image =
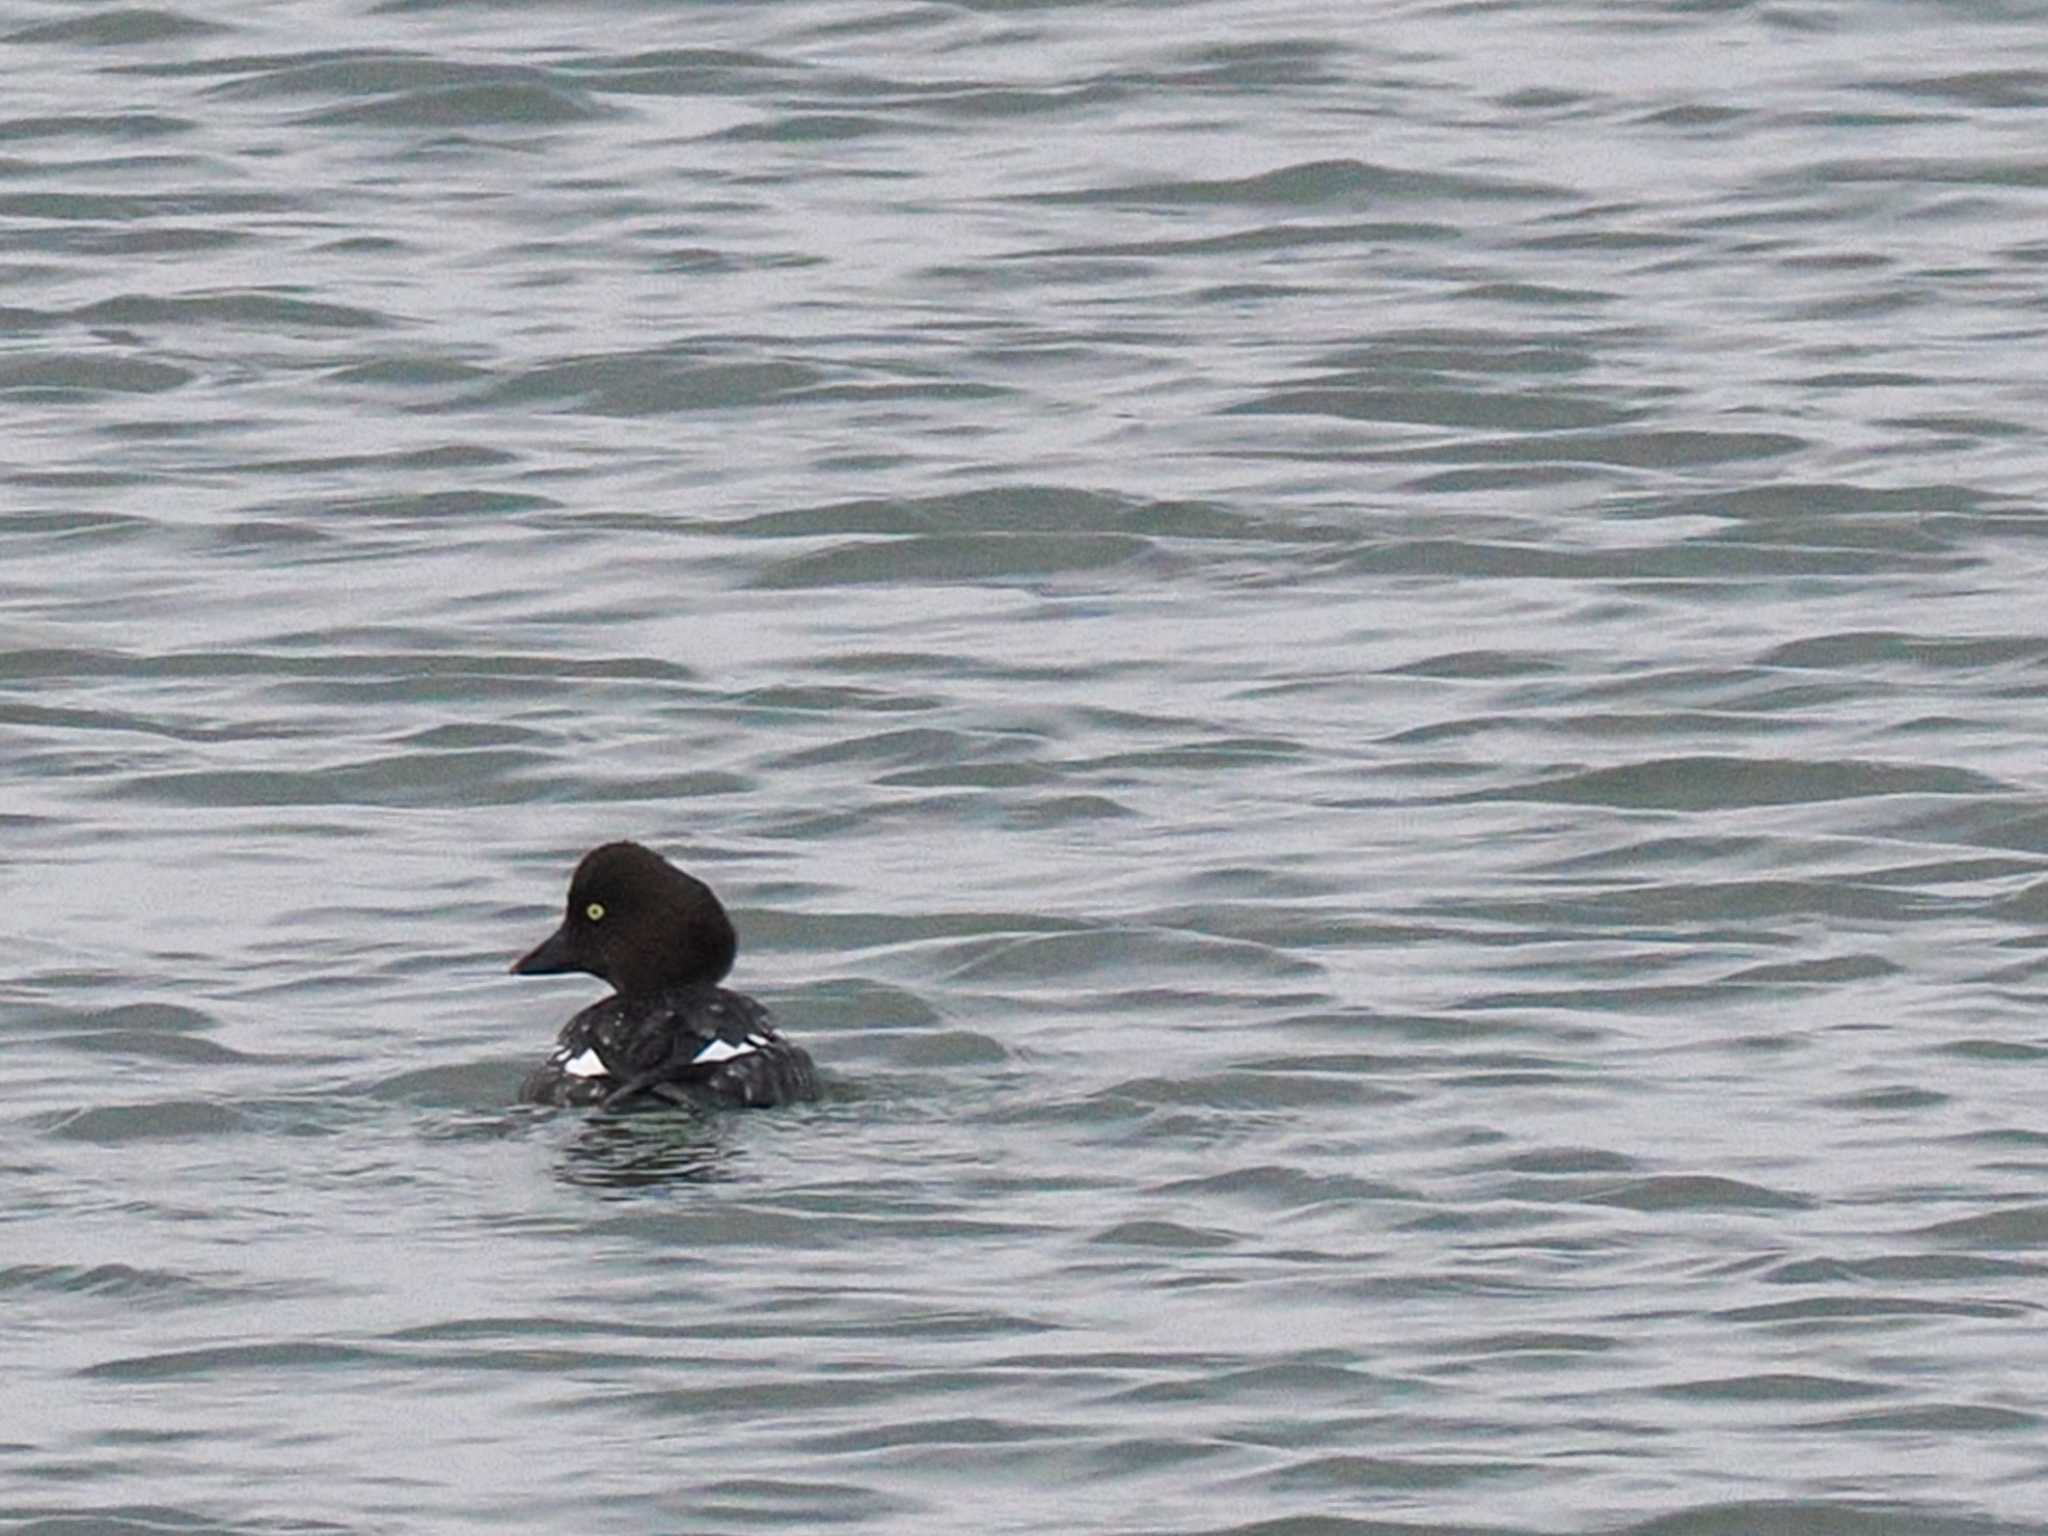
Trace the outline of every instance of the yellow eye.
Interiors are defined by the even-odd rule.
[[[593,922],[601,921],[605,915],[606,910],[603,904],[595,901],[589,903],[585,910],[586,917]]]

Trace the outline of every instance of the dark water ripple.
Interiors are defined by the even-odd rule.
[[[0,1409],[1,1520],[26,1532],[763,1529],[1986,1535],[2041,1527],[2048,1137],[2037,1121],[2048,860],[2042,738],[2039,145],[2048,67],[2037,19],[2010,7],[1391,6],[1380,9],[797,3],[774,6],[31,6],[0,23],[10,90],[0,114],[0,804],[10,964],[0,978],[11,1409]],[[600,1118],[511,1107],[518,1078],[587,987],[502,974],[551,919],[575,852],[619,834],[650,839],[717,883],[745,937],[740,972],[826,1065],[823,1103],[770,1116]]]

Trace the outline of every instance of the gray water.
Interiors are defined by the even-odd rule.
[[[15,4],[0,20],[0,940],[2,1519],[48,1532],[1582,1532],[1978,1536],[2048,1527],[2048,1005],[2048,451],[2048,12],[2029,4],[648,3],[226,7]],[[596,983],[504,974],[555,919],[575,856],[619,835],[653,842],[726,896],[743,935],[738,972],[830,1076],[821,1106],[691,1119],[518,1109],[516,1083]]]

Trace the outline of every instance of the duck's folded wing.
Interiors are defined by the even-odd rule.
[[[723,1061],[705,1080],[704,1087],[727,1101],[755,1106],[814,1101],[819,1096],[815,1068],[807,1051],[772,1033],[750,1052]]]
[[[738,1104],[768,1105],[816,1098],[815,1070],[808,1055],[775,1032],[768,1009],[742,994],[707,988],[669,997],[661,1018],[646,1017],[630,1039],[603,1053],[618,1086],[604,1101],[611,1107],[662,1086]]]
[[[563,1028],[552,1051],[525,1079],[518,1093],[521,1102],[562,1106],[598,1103],[615,1088],[601,1049],[601,1026],[604,1021],[603,1005],[595,1005],[578,1013]]]

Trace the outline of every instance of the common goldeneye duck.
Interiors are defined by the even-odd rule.
[[[700,1102],[771,1105],[817,1098],[816,1074],[810,1056],[776,1032],[768,1010],[753,998],[718,986],[733,965],[738,941],[729,918],[711,888],[639,844],[623,840],[598,847],[581,859],[571,879],[565,920],[555,932],[510,967],[521,976],[586,971],[613,985],[616,993],[578,1012],[561,1030],[555,1050],[523,1083],[519,1098],[532,1104],[617,1106],[638,1098],[669,1104]]]

